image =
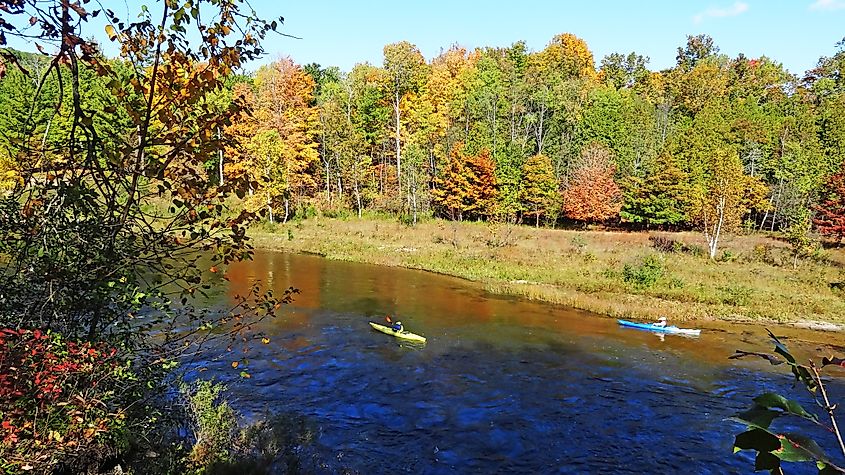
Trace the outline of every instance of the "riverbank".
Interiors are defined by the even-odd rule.
[[[832,284],[843,280],[842,250],[826,251],[812,260],[806,259],[794,269],[787,244],[764,236],[725,237],[718,262],[707,259],[704,240],[698,233],[625,232],[565,230],[433,220],[410,227],[392,220],[381,219],[347,220],[318,217],[301,221],[262,226],[249,231],[255,245],[260,248],[317,254],[327,258],[425,270],[455,276],[482,283],[488,291],[564,305],[614,317],[654,319],[663,314],[673,321],[718,321],[790,325],[831,330],[845,327],[845,291]]]

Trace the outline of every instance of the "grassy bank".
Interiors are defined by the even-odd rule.
[[[672,320],[718,320],[738,322],[786,323],[815,327],[845,324],[845,291],[830,286],[845,279],[843,251],[826,251],[812,260],[802,260],[794,270],[787,244],[764,236],[726,237],[717,263],[706,258],[706,244],[698,233],[621,232],[560,230],[479,223],[462,223],[433,220],[411,227],[386,219],[345,220],[320,217],[251,230],[255,245],[261,248],[314,253],[333,259],[428,270],[480,282],[490,291],[566,305],[607,315],[650,319],[664,314]]]

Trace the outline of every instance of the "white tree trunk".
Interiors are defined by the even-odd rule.
[[[716,221],[713,225],[713,229],[711,233],[705,220],[705,236],[708,242],[709,256],[711,260],[715,260],[720,236],[724,221],[726,198],[723,193],[723,195],[719,197],[719,202],[717,206],[717,217]]]
[[[395,111],[395,135],[396,157],[396,167],[397,185],[400,198],[401,196],[401,148],[400,125],[400,100],[398,84],[397,85],[395,95],[394,107]]]

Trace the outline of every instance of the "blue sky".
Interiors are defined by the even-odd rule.
[[[801,73],[814,66],[821,55],[833,55],[836,42],[845,37],[845,0],[722,0],[630,1],[616,0],[564,1],[544,0],[494,1],[431,0],[427,1],[344,0],[281,2],[274,0],[252,0],[253,5],[261,15],[281,15],[285,17],[284,31],[303,39],[273,38],[266,44],[271,56],[290,55],[296,62],[338,66],[346,70],[362,60],[380,64],[383,45],[400,40],[412,41],[428,59],[454,43],[471,48],[479,46],[506,46],[523,39],[531,50],[540,50],[558,33],[571,32],[586,40],[598,63],[604,55],[614,52],[636,52],[651,58],[650,69],[660,69],[673,66],[677,47],[685,43],[687,34],[710,34],[723,53],[733,56],[741,52],[750,57],[766,55],[782,63],[792,72]]]
[[[259,14],[264,18],[286,17],[282,31],[303,39],[270,36],[265,44],[268,52],[267,61],[288,55],[301,64],[313,62],[348,70],[357,62],[380,64],[383,45],[405,39],[417,45],[428,60],[454,43],[470,48],[482,46],[506,46],[523,39],[530,50],[541,50],[555,34],[572,32],[586,41],[598,62],[608,53],[633,51],[651,58],[650,68],[656,70],[674,66],[676,48],[684,44],[687,35],[704,33],[712,36],[722,52],[733,57],[741,52],[750,57],[766,55],[784,64],[791,72],[799,74],[814,66],[822,55],[831,56],[835,51],[835,43],[845,37],[845,0],[646,0],[634,1],[616,0],[560,1],[550,0],[489,1],[469,0],[297,0],[249,0]],[[147,4],[154,10],[161,7],[153,0],[103,0],[117,12],[137,12],[140,4]],[[90,32],[107,44],[102,24],[94,23]],[[113,53],[107,45],[106,54]]]

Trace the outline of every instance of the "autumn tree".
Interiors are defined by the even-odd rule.
[[[563,193],[563,211],[567,218],[588,223],[605,222],[618,216],[621,208],[621,192],[614,179],[615,168],[611,154],[604,146],[592,142],[583,149],[580,160],[569,179],[569,183]]]
[[[539,227],[540,217],[555,218],[559,207],[560,197],[558,190],[558,182],[555,176],[551,161],[548,157],[541,155],[535,155],[526,160],[522,168],[519,196],[523,216],[534,216],[535,227]]]
[[[280,140],[282,167],[286,172],[282,175],[275,175],[278,180],[284,177],[285,183],[282,187],[286,191],[282,196],[286,220],[289,212],[289,199],[295,197],[297,206],[302,198],[316,190],[315,167],[319,160],[318,150],[319,118],[317,108],[312,105],[315,85],[313,78],[289,58],[284,58],[269,65],[259,68],[255,76],[256,98],[255,117],[260,125],[258,131],[274,131]]]
[[[224,155],[226,159],[223,169],[223,178],[222,183],[229,179],[235,179],[244,188],[237,191],[243,193],[249,190],[250,196],[254,191],[254,185],[256,178],[253,156],[248,147],[249,143],[256,135],[259,125],[253,113],[256,103],[255,94],[251,83],[241,82],[233,86],[232,97],[245,107],[231,116],[229,122],[223,129],[223,135],[225,142]]]
[[[845,238],[845,172],[841,171],[831,176],[825,184],[821,194],[821,198],[819,203],[814,209],[816,213],[813,223],[821,234],[827,236],[835,238],[837,243],[841,243],[844,236]]]
[[[456,219],[460,221],[467,219],[488,217],[494,214],[497,194],[495,172],[495,165],[486,149],[481,150],[478,154],[470,155],[466,154],[462,144],[458,144],[453,150],[451,157],[442,174],[436,181],[436,186],[431,192],[435,202],[450,219]]]
[[[384,46],[384,68],[389,78],[389,89],[394,110],[395,128],[395,144],[396,174],[400,194],[401,192],[401,150],[402,146],[401,131],[401,101],[406,92],[417,91],[425,79],[427,65],[422,55],[414,45],[406,41],[395,43]]]
[[[701,228],[708,243],[709,255],[712,260],[716,258],[720,239],[725,232],[735,231],[742,223],[743,218],[753,209],[760,209],[766,206],[767,187],[759,178],[746,175],[736,150],[729,147],[721,147],[713,150],[709,156],[705,180],[694,190],[691,217]]]
[[[470,204],[468,208],[470,215],[479,218],[488,218],[496,213],[496,201],[498,194],[495,169],[495,164],[490,154],[490,150],[483,149],[477,153],[468,157],[468,170],[472,186],[470,190]]]
[[[200,351],[209,338],[230,338],[230,343],[251,341],[247,325],[274,313],[278,303],[271,293],[247,296],[230,312],[207,311],[191,303],[208,285],[208,267],[222,271],[228,263],[250,257],[244,225],[252,220],[251,212],[223,212],[229,193],[241,183],[212,184],[208,179],[204,164],[216,161],[225,141],[218,132],[244,106],[235,100],[222,111],[209,99],[224,87],[224,79],[264,53],[259,41],[278,26],[277,20],[261,20],[241,0],[168,0],[123,19],[97,2],[23,0],[0,5],[0,76],[15,68],[40,86],[54,76],[70,94],[47,95],[47,105],[41,102],[42,87],[35,87],[30,102],[45,123],[25,122],[21,134],[11,137],[9,144],[35,160],[18,162],[16,183],[0,200],[0,327],[37,339],[47,335],[50,342],[79,342],[76,347],[91,349],[81,356],[108,355],[90,362],[122,373],[120,380],[96,379],[85,387],[68,387],[78,395],[62,404],[42,404],[36,399],[48,393],[46,388],[31,402],[4,387],[0,412],[32,423],[11,444],[0,444],[4,470],[81,473],[105,471],[103,454],[118,458],[129,443],[149,441],[151,433],[162,430],[150,405],[169,398],[155,396],[174,359],[184,352]],[[44,69],[30,72],[5,43],[9,37],[36,41],[46,59]],[[107,61],[86,29],[94,17],[101,19],[121,58]],[[63,420],[79,420],[74,407],[97,406],[114,425],[91,419],[82,434],[70,434]],[[26,374],[23,366],[8,367],[8,345],[3,344],[4,383]],[[44,457],[37,451],[48,437],[62,446]],[[44,358],[33,365],[44,369],[56,354],[28,354]],[[66,127],[49,118],[58,113]],[[72,372],[66,368],[59,373],[63,379]]]

